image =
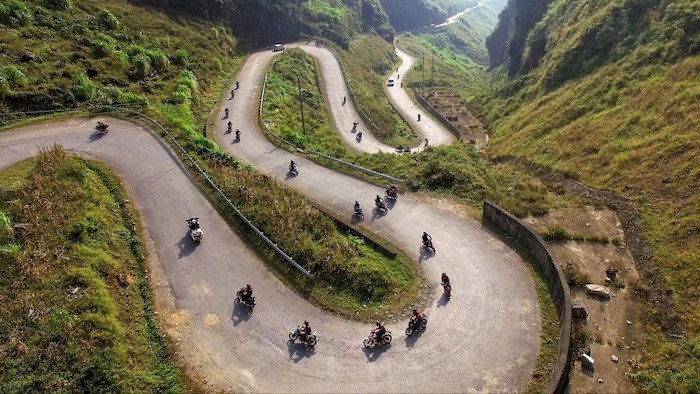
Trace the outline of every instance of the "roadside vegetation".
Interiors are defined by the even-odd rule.
[[[156,321],[146,272],[144,252],[136,217],[117,178],[101,164],[67,155],[62,148],[56,146],[42,150],[37,158],[18,163],[0,173],[0,330],[0,391],[4,393],[49,392],[173,392],[192,391],[173,361],[170,348]]]
[[[639,221],[639,231],[627,235],[643,241],[634,256],[642,278],[636,290],[643,303],[647,339],[642,358],[633,368],[631,379],[640,390],[651,392],[662,390],[693,392],[699,390],[697,351],[700,340],[700,312],[698,290],[700,258],[700,238],[696,236],[700,223],[700,187],[700,143],[697,137],[700,58],[697,54],[697,27],[698,9],[686,1],[668,5],[636,7],[634,2],[613,2],[607,7],[593,6],[591,2],[574,3],[564,12],[565,2],[556,3],[535,28],[525,44],[530,47],[523,52],[523,63],[532,69],[526,74],[510,78],[500,68],[487,75],[466,63],[449,43],[442,45],[423,37],[400,37],[398,44],[412,52],[431,51],[436,52],[435,87],[460,94],[493,131],[488,153],[491,158],[501,162],[513,159],[580,181],[589,186],[628,198]],[[420,87],[421,80],[412,72],[403,83]],[[578,235],[553,231],[546,235],[555,238],[574,238]],[[536,51],[542,37],[548,37],[547,53]]]

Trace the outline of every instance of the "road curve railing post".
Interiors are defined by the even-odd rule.
[[[280,248],[251,222],[233,203],[186,151],[177,141],[174,136],[154,119],[147,115],[131,109],[106,106],[104,108],[114,111],[122,111],[133,114],[146,119],[157,127],[169,137],[172,142],[191,163],[204,178],[207,182],[224,200],[234,211],[241,220],[254,231],[254,233],[266,243],[277,253],[289,263],[309,278],[313,279],[315,276],[297,262],[290,256]]]
[[[304,150],[304,152],[324,158],[351,168],[364,173],[397,183],[403,183],[402,179],[397,178],[357,165],[353,163],[324,154],[320,152],[308,150]],[[259,117],[258,117],[260,126],[263,130],[277,139],[289,145],[295,149],[301,151],[301,149],[291,142],[278,135],[269,129],[263,118],[263,106],[266,89],[267,78],[268,74],[266,73],[263,83],[259,108]]]

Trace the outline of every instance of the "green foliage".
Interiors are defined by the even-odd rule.
[[[175,51],[174,59],[173,57],[173,63],[178,66],[184,66],[186,65],[189,58],[189,54],[188,53],[185,49],[179,48]]]
[[[135,71],[137,77],[142,78],[146,77],[146,76],[150,75],[152,70],[151,59],[148,55],[143,53],[140,53],[133,56],[132,61]]]
[[[143,96],[139,95],[129,92],[125,92],[117,86],[109,85],[100,90],[101,97],[104,102],[109,105],[116,104],[139,104],[148,105],[148,99]]]
[[[104,29],[109,30],[118,30],[121,24],[118,18],[114,15],[108,10],[103,8],[98,13],[97,17],[97,21],[98,25]]]
[[[78,101],[86,101],[94,98],[97,92],[97,89],[94,84],[85,73],[81,71],[73,76],[73,83],[72,90],[75,97]]]
[[[15,66],[11,65],[6,66],[0,66],[0,77],[6,80],[8,84],[14,84],[12,85],[22,86],[26,85],[28,80],[24,73]]]
[[[33,15],[30,9],[20,0],[4,0],[0,5],[0,23],[10,27],[19,27],[29,25],[33,20]]]
[[[117,43],[116,39],[108,35],[99,32],[96,39],[93,44],[93,51],[96,57],[100,58],[107,57],[113,54],[115,50]]]

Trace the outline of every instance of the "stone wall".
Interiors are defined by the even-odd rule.
[[[559,316],[560,326],[560,335],[558,347],[558,354],[552,379],[547,391],[551,393],[563,393],[568,386],[571,363],[571,350],[570,352],[572,329],[571,302],[569,288],[561,268],[554,260],[544,240],[519,219],[503,210],[491,202],[485,200],[483,210],[483,220],[496,226],[504,232],[516,239],[529,250],[543,270],[549,283]]]

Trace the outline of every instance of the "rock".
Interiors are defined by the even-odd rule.
[[[580,358],[582,366],[583,367],[590,370],[594,370],[594,359],[590,356],[584,353]]]
[[[632,323],[630,320],[626,320],[626,324],[629,325],[633,324]]]
[[[595,284],[585,284],[586,290],[589,294],[607,299],[611,298],[610,297],[610,289],[604,286],[599,285]]]
[[[602,383],[600,384],[604,383],[604,380],[603,379],[598,379],[598,383]]]
[[[611,359],[612,361],[616,363],[620,360],[619,359],[617,356],[613,355],[612,354]]]
[[[618,272],[619,272],[618,270],[611,267],[610,267],[606,269],[605,272],[608,278],[609,278],[612,280],[616,278]],[[610,261],[606,259],[606,262]]]
[[[588,314],[583,304],[580,300],[576,299],[572,302],[572,315],[575,320],[584,320],[587,318]]]
[[[25,52],[20,58],[20,61],[23,62],[28,62],[32,61],[36,59],[36,57],[33,53],[29,52]]]

